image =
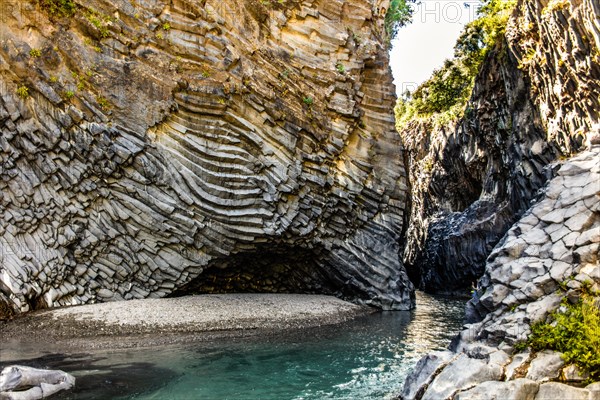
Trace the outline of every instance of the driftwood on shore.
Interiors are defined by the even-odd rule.
[[[72,375],[60,370],[50,370],[38,369],[25,366],[10,366],[3,369],[0,375],[0,400],[35,400],[45,398],[63,390],[67,390],[71,388],[75,385],[75,379]]]

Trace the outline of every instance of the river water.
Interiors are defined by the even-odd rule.
[[[17,360],[21,364],[63,369],[77,376],[76,390],[55,397],[61,399],[242,399],[246,400],[261,399],[386,399],[398,393],[408,372],[423,354],[431,350],[444,349],[460,329],[463,316],[464,301],[429,296],[419,293],[417,297],[418,310],[410,312],[383,312],[360,318],[341,325],[319,328],[273,337],[254,337],[239,339],[225,339],[195,344],[175,345],[149,349],[127,350],[87,354],[45,354],[37,358]]]

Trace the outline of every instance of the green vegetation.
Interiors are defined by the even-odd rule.
[[[312,97],[308,96],[303,98],[303,103],[309,107],[313,106],[314,100]]]
[[[351,35],[352,39],[357,46],[361,44],[363,40],[361,36],[355,32],[351,28],[347,28],[349,34]]]
[[[503,37],[505,29],[509,16],[516,4],[516,0],[485,0],[483,5],[478,11],[478,18],[466,25],[455,46],[454,58],[445,61],[444,65],[433,73],[431,78],[419,86],[413,93],[407,92],[399,99],[395,110],[398,129],[402,129],[412,120],[427,119],[432,121],[434,125],[442,125],[458,119],[464,115],[466,104],[471,94],[475,79],[481,64],[488,53]]]
[[[535,48],[530,48],[526,53],[522,59],[521,62],[521,66],[526,65],[530,63],[534,60],[535,57],[537,52]]]
[[[51,18],[65,18],[72,17],[75,13],[77,6],[73,0],[37,0],[37,4],[44,10],[48,13]]]
[[[340,74],[344,74],[346,71],[345,66],[341,63],[337,63],[336,65],[336,69]]]
[[[27,87],[24,85],[22,85],[18,87],[16,91],[17,95],[23,99],[25,99],[29,96],[29,92]]]
[[[74,96],[74,92],[70,90],[68,92],[67,90],[64,94],[65,99],[69,100],[73,98]]]
[[[77,90],[82,91],[86,89],[88,85],[87,79],[85,75],[80,75],[75,72],[76,71],[71,71],[71,76],[75,79],[76,83]]]
[[[565,301],[561,311],[554,312],[550,317],[551,322],[539,322],[532,325],[531,334],[525,345],[536,351],[548,349],[562,352],[565,362],[575,364],[583,370],[588,372],[592,380],[600,380],[600,330],[600,303],[598,298],[584,293],[576,304],[571,304]]]
[[[111,104],[110,103],[107,99],[102,96],[98,95],[96,98],[97,103],[99,104],[102,109],[106,111],[110,109],[111,108]]]
[[[280,80],[284,80],[288,78],[290,73],[289,69],[285,69],[285,70],[278,75],[278,76]]]
[[[412,21],[412,15],[414,10],[412,4],[416,0],[391,0],[389,8],[385,16],[385,29],[387,37],[388,47],[397,34],[399,29]]]
[[[166,23],[163,23],[162,28],[163,30],[167,31],[171,29],[171,27],[169,23],[168,22],[164,22]]]
[[[39,49],[33,48],[29,51],[30,58],[37,58],[41,56],[41,51]]]
[[[89,46],[95,51],[99,53],[103,52],[102,51],[102,48],[94,44],[94,43],[91,39],[86,37],[84,40],[84,44],[88,45]]]
[[[102,38],[106,38],[110,36],[110,33],[108,29],[108,25],[113,21],[109,16],[101,14],[95,10],[90,9],[86,15],[87,20],[95,27],[98,29],[99,33]]]

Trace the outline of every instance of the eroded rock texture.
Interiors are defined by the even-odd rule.
[[[241,282],[259,270],[261,275],[246,290],[318,292],[332,294],[387,309],[406,309],[412,307],[412,288],[398,258],[406,191],[403,155],[391,112],[395,99],[383,37],[383,17],[388,1],[295,1],[291,2],[225,1],[79,1],[73,17],[50,16],[32,2],[2,1],[0,33],[0,128],[1,165],[0,234],[0,310],[19,312],[46,307],[170,295],[208,287],[221,276]],[[221,282],[216,290],[232,290]]]
[[[599,50],[600,36],[598,3],[590,0],[566,2],[520,1],[507,27],[506,41],[492,51],[479,74],[465,116],[457,125],[436,128],[423,124],[415,124],[401,133],[409,156],[412,193],[411,225],[408,229],[404,261],[409,274],[417,286],[432,292],[453,292],[470,286],[483,272],[487,256],[507,231],[529,207],[539,191],[553,174],[550,164],[560,156],[567,156],[584,148],[599,119],[600,67]]]
[[[534,353],[520,350],[531,333],[531,325],[536,322],[552,322],[551,312],[564,312],[563,303],[577,304],[584,296],[591,304],[600,305],[600,130],[598,123],[598,39],[600,34],[598,2],[581,1],[543,3],[520,1],[507,29],[508,51],[502,63],[491,57],[478,78],[490,73],[496,64],[500,69],[501,93],[507,104],[522,108],[508,119],[496,113],[491,120],[473,120],[474,124],[495,123],[500,127],[489,137],[489,143],[498,142],[488,149],[474,147],[457,154],[458,162],[444,164],[444,158],[436,160],[432,183],[438,170],[469,177],[464,171],[485,171],[496,175],[485,178],[482,191],[488,195],[478,199],[463,212],[451,214],[434,224],[448,227],[448,234],[436,237],[446,254],[462,254],[463,261],[450,263],[449,277],[458,270],[462,277],[475,277],[477,270],[474,255],[484,258],[483,247],[492,246],[484,224],[498,227],[494,232],[500,239],[487,258],[477,290],[467,306],[468,323],[446,352],[434,353],[423,358],[406,380],[400,399],[457,399],[506,398],[539,400],[565,398],[593,399],[598,396],[600,384],[588,384],[590,375],[573,364],[567,366],[561,354],[551,350]],[[453,244],[454,237],[473,228],[474,233],[464,235],[464,240],[480,244],[474,250],[467,244],[460,248]],[[485,210],[481,200],[488,200],[492,211],[486,219],[472,210]],[[542,172],[548,164],[555,173],[545,185]],[[551,157],[568,153],[584,150],[563,160],[551,162]],[[490,91],[485,101],[493,103],[495,91]],[[520,92],[508,84],[530,88]],[[504,228],[514,219],[519,219],[503,234]],[[540,53],[527,52],[528,46],[534,46]],[[511,102],[512,94],[520,93],[521,98]],[[455,132],[443,149],[451,147]],[[489,88],[497,87],[497,81],[489,81]],[[462,272],[461,268],[470,268],[472,275]],[[486,168],[474,168],[484,160]],[[502,172],[511,165],[515,172]],[[529,134],[520,133],[529,126]],[[525,31],[533,36],[519,36]],[[529,208],[525,204],[535,197]],[[471,120],[466,117],[463,126]]]
[[[569,385],[581,385],[590,376],[574,365],[566,365],[560,353],[548,350],[533,354],[529,351],[515,352],[515,344],[526,340],[531,332],[531,323],[547,320],[551,312],[556,311],[563,301],[577,303],[584,292],[596,293],[592,304],[600,304],[600,217],[600,142],[590,149],[564,163],[544,191],[544,198],[527,211],[523,218],[511,228],[489,258],[478,295],[468,303],[467,316],[471,321],[455,340],[451,351],[430,354],[422,359],[407,379],[401,398],[406,400],[419,399],[450,399],[506,398],[507,391],[515,399],[579,398],[592,399],[598,387],[597,383],[585,389],[578,389]],[[546,381],[561,381],[552,384]]]

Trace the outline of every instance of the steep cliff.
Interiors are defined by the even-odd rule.
[[[395,132],[392,111],[395,98],[385,45],[384,14],[388,1],[157,1],[23,1],[3,0],[0,25],[0,169],[0,314],[58,306],[196,292],[255,291],[326,293],[387,309],[407,309],[413,306],[413,290],[399,259],[407,187],[400,139]]]
[[[425,356],[408,377],[401,398],[405,400],[422,399],[472,399],[487,398],[546,399],[596,398],[600,389],[600,384],[589,382],[599,379],[597,343],[600,337],[592,318],[600,319],[600,131],[596,143],[587,151],[565,162],[544,191],[544,198],[531,208],[519,222],[512,227],[489,258],[478,296],[469,302],[470,316],[479,319],[466,326],[452,346],[452,350]],[[591,311],[580,310],[584,323],[573,327],[560,325],[565,335],[576,335],[588,328],[596,331],[589,337],[584,334],[577,338],[576,348],[571,355],[553,351],[551,346],[545,349],[524,350],[532,333],[532,324],[542,322],[557,324],[554,312],[567,313],[570,307],[581,307],[582,300],[591,305]],[[581,366],[596,366],[595,375]],[[548,334],[542,338],[547,343],[552,343],[552,337]]]
[[[600,389],[599,378],[597,345],[600,314],[600,135],[598,94],[600,90],[600,9],[597,2],[585,0],[539,2],[519,1],[506,29],[506,41],[487,59],[481,72],[470,105],[474,114],[468,113],[457,129],[436,131],[427,147],[412,145],[411,160],[415,165],[430,156],[433,164],[432,173],[411,171],[411,176],[423,178],[426,187],[412,189],[424,206],[413,210],[413,216],[429,215],[412,228],[407,257],[426,259],[428,264],[414,274],[421,279],[420,285],[438,291],[441,280],[448,279],[451,287],[462,287],[458,279],[473,279],[481,273],[477,288],[467,307],[468,324],[453,343],[450,350],[426,355],[406,380],[400,399],[450,399],[513,398],[518,399],[597,398]],[[449,271],[443,270],[437,257],[448,257]],[[438,175],[448,177],[451,184],[445,186],[439,183]],[[461,191],[451,195],[452,184]],[[558,330],[566,339],[556,338]]]
[[[412,206],[404,259],[409,274],[417,286],[431,292],[449,292],[462,291],[483,274],[486,257],[507,231],[530,206],[540,190],[553,174],[551,162],[585,148],[586,136],[598,120],[600,105],[597,95],[600,91],[600,74],[598,46],[598,4],[588,1],[519,2],[506,30],[506,36],[487,57],[477,77],[474,89],[463,118],[457,123],[439,127],[427,122],[413,123],[401,132],[409,156]]]

